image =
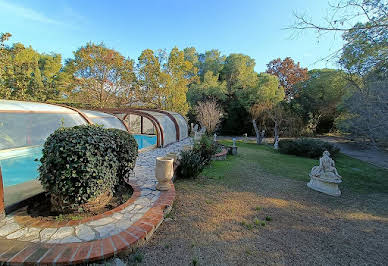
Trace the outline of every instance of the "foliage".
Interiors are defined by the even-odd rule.
[[[206,127],[206,131],[209,135],[215,132],[221,120],[222,112],[222,110],[215,100],[213,99],[214,100],[209,100],[205,102],[199,102],[195,108],[196,114],[196,118],[202,127]]]
[[[59,85],[60,77],[59,72],[62,66],[61,61],[61,55],[57,54],[40,54],[30,47],[26,47],[20,43],[16,43],[11,47],[4,44],[12,35],[8,33],[3,33],[0,39],[0,97],[3,99],[22,100],[43,101],[60,97],[61,93]]]
[[[296,86],[298,93],[298,97],[291,102],[292,106],[298,115],[303,119],[305,124],[310,126],[309,127],[308,133],[314,134],[317,132],[327,132],[332,129],[334,120],[342,113],[339,107],[343,100],[343,98],[351,93],[351,87],[349,86],[346,74],[342,71],[331,69],[315,69],[308,72],[309,79],[299,83]]]
[[[311,29],[316,31],[320,35],[326,32],[341,32],[345,45],[338,51],[326,58],[336,58],[344,69],[348,74],[347,78],[353,88],[354,95],[347,98],[343,106],[345,110],[337,119],[342,124],[341,128],[355,136],[362,137],[370,139],[373,144],[376,144],[376,138],[385,139],[386,131],[382,130],[382,124],[379,120],[382,116],[387,115],[384,105],[386,105],[386,100],[384,96],[386,90],[378,84],[377,80],[384,83],[388,76],[388,15],[388,6],[386,0],[375,0],[371,1],[357,0],[349,0],[345,1],[341,1],[336,5],[331,6],[326,23],[322,24],[317,24],[311,19],[303,15],[296,15],[297,23],[291,28],[299,30]],[[375,132],[373,122],[367,121],[370,119],[377,122],[378,129]],[[374,87],[382,89],[381,93]],[[365,103],[366,108],[362,107]]]
[[[362,138],[366,140],[370,140],[373,145],[382,144],[388,144],[388,79],[381,80],[377,79],[378,80],[370,80],[361,90],[357,90],[355,93],[345,100],[344,107],[347,112],[337,119],[336,123],[342,131],[350,134],[354,137]]]
[[[289,140],[279,140],[279,152],[281,153],[288,154],[316,159],[321,157],[324,151],[326,150],[330,152],[331,157],[335,158],[339,152],[339,148],[331,144],[324,141],[314,139],[302,138],[301,139]]]
[[[69,81],[65,86],[75,100],[90,102],[93,106],[104,107],[114,104],[117,96],[119,97],[121,102],[127,104],[132,103],[135,91],[136,80],[133,68],[133,61],[125,58],[118,52],[112,49],[107,48],[104,44],[87,43],[84,47],[79,48],[74,54],[74,58],[66,61],[65,72]]]
[[[167,60],[162,50],[157,57],[155,56],[153,51],[149,49],[143,51],[139,59],[138,69],[140,86],[138,94],[139,103],[143,106],[168,110],[175,111],[180,113],[186,116],[189,107],[186,98],[188,86],[196,76],[196,68],[190,61],[186,60],[184,52],[175,47],[171,51]]]
[[[201,154],[198,150],[194,149],[193,150],[183,151],[181,153],[180,166],[179,164],[180,173],[180,177],[185,178],[196,178],[203,169],[204,167],[203,157],[202,159]]]
[[[203,164],[207,165],[208,164],[210,163],[212,156],[216,154],[218,147],[217,143],[214,142],[211,137],[204,135],[203,135],[198,143],[195,144],[193,150],[198,152],[200,155],[202,159]]]
[[[105,193],[112,193],[116,186],[123,182],[126,176],[134,167],[137,156],[137,144],[133,136],[123,131],[115,129],[105,129],[100,126],[77,126],[70,128],[60,128],[48,137],[44,145],[43,154],[41,161],[42,164],[39,169],[40,173],[39,179],[45,190],[51,193],[52,200],[55,196],[54,208],[65,213],[72,210],[77,210],[85,203],[100,196]]]
[[[221,80],[227,82],[228,93],[233,93],[240,89],[247,89],[256,86],[257,82],[257,74],[254,70],[255,64],[255,60],[246,55],[242,54],[230,54],[226,59],[223,67],[221,71]]]
[[[279,58],[273,60],[267,64],[267,73],[277,76],[279,80],[281,86],[284,88],[287,99],[291,99],[295,97],[298,93],[294,85],[298,83],[307,79],[308,77],[308,73],[307,68],[301,68],[299,62],[295,64],[295,62],[290,57],[286,57],[283,61]]]
[[[191,106],[195,106],[198,102],[207,100],[211,99],[215,99],[219,102],[222,102],[226,100],[227,96],[226,94],[227,92],[226,82],[219,81],[219,74],[214,74],[210,71],[207,71],[204,76],[203,81],[199,83],[192,84],[189,89],[187,95],[188,100]]]
[[[257,126],[257,119],[262,118],[260,122],[264,122],[265,118],[264,114],[267,110],[272,108],[273,105],[275,105],[284,99],[284,89],[280,86],[278,78],[276,76],[265,73],[261,73],[258,77],[258,80],[256,86],[252,87],[242,90],[237,93],[239,100],[241,103],[250,114],[251,119],[256,135],[257,143],[260,144],[262,140],[263,136],[258,127]]]

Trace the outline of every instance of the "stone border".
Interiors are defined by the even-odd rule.
[[[56,244],[46,243],[34,243],[30,242],[4,239],[0,240],[0,262],[6,263],[10,265],[29,264],[37,264],[41,265],[50,264],[76,264],[90,262],[109,258],[114,255],[122,254],[126,254],[145,242],[159,226],[162,222],[165,214],[169,212],[175,197],[175,189],[172,181],[170,191],[161,192],[158,199],[154,203],[149,210],[146,211],[142,217],[126,229],[118,233],[102,239],[79,243]]]
[[[228,152],[228,150],[224,148],[222,148],[224,149],[220,152],[216,154],[211,158],[214,160],[225,160],[227,156]]]

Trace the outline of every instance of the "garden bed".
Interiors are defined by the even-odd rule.
[[[27,202],[27,206],[26,210],[28,215],[29,215],[35,219],[42,221],[54,222],[55,221],[63,222],[70,221],[80,221],[106,212],[112,210],[125,203],[131,197],[133,193],[133,188],[128,184],[120,186],[115,193],[106,205],[96,206],[93,210],[83,211],[68,213],[61,213],[51,210],[52,208],[50,199],[50,195],[47,193],[42,193],[36,197],[33,201]]]

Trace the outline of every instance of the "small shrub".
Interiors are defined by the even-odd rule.
[[[272,221],[272,218],[270,216],[266,216],[265,220],[268,221]]]
[[[44,145],[41,162],[39,179],[45,190],[50,192],[53,209],[63,213],[76,211],[80,211],[85,204],[92,202],[98,204],[104,204],[106,198],[113,194],[114,188],[122,183],[126,173],[130,172],[134,167],[138,153],[136,140],[127,132],[115,129],[105,129],[99,126],[85,125],[68,128],[60,128],[48,137]]]
[[[185,178],[193,178],[197,177],[204,167],[204,163],[200,153],[197,150],[193,149],[194,150],[183,151],[181,152],[180,167],[179,171],[180,175],[180,177]]]
[[[205,135],[203,135],[199,143],[195,144],[193,150],[199,153],[202,158],[203,163],[206,165],[210,163],[212,156],[216,154],[217,153],[218,145],[209,137]]]
[[[312,139],[300,138],[302,139],[288,140],[279,140],[279,152],[281,153],[317,159],[322,156],[322,153],[326,150],[330,152],[332,158],[336,158],[335,157],[339,152],[339,148],[331,144],[324,141]]]

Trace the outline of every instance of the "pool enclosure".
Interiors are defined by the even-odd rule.
[[[158,110],[126,108],[86,110],[73,108],[68,106],[31,102],[0,100],[0,167],[2,174],[6,205],[12,204],[22,199],[40,192],[42,188],[36,179],[38,172],[39,162],[43,145],[47,137],[59,127],[71,127],[76,125],[97,124],[109,128],[115,128],[127,131],[134,136],[140,149],[156,147],[162,147],[181,140],[188,136],[188,127],[185,118],[177,113]]]

